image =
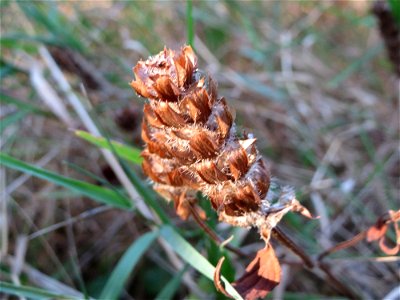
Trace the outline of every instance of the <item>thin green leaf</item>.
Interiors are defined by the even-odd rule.
[[[168,243],[177,254],[184,260],[202,274],[211,280],[213,280],[214,273],[216,268],[203,256],[194,248],[183,238],[171,227],[166,225],[160,230],[160,234]],[[236,299],[243,299],[238,293],[226,279],[223,276],[221,279],[225,284],[226,291]]]
[[[59,185],[77,192],[99,202],[107,204],[116,207],[126,209],[132,208],[131,202],[121,194],[117,192],[85,182],[65,177],[49,171],[26,163],[11,157],[5,154],[0,152],[0,164],[13,169],[21,171],[42,179],[47,180],[55,184]]]
[[[4,79],[5,77],[10,76],[16,73],[21,71],[21,72],[23,71],[11,63],[8,62],[1,58],[0,59],[0,79]]]
[[[46,28],[48,31],[57,42],[59,44],[67,46],[79,51],[82,52],[84,51],[84,47],[82,43],[76,36],[74,33],[73,22],[71,22],[63,15],[60,12],[55,4],[50,2],[39,2],[35,3],[31,2],[26,2],[22,3],[17,1],[21,9],[26,16],[36,24],[39,24]]]
[[[400,1],[396,0],[388,0],[392,13],[398,25],[400,25]]]
[[[30,35],[17,32],[19,33],[14,33],[5,35],[0,38],[0,44],[2,48],[6,49],[21,49],[21,47],[26,50],[29,50],[29,52],[33,52],[36,48],[39,43],[44,43],[50,45],[55,45],[59,46],[62,45],[57,39],[50,37],[43,36],[37,35]]]
[[[50,112],[43,110],[40,108],[32,104],[23,101],[6,94],[5,92],[1,91],[0,92],[0,103],[3,103],[13,105],[18,108],[22,110],[26,110],[31,111],[37,114],[43,115],[49,117],[53,116]]]
[[[167,300],[172,299],[178,289],[179,289],[182,278],[184,273],[186,272],[187,268],[185,267],[173,277],[158,294],[155,299],[158,300]]]
[[[187,37],[187,41],[188,45],[192,46],[193,50],[194,48],[194,29],[193,12],[193,5],[192,0],[187,0],[186,7],[186,13]]]
[[[135,267],[138,261],[151,245],[158,236],[160,231],[156,231],[150,232],[143,235],[132,244],[124,254],[118,263],[107,282],[99,298],[102,299],[117,299],[121,293],[124,286],[129,276]]]
[[[141,164],[142,160],[140,156],[141,151],[135,148],[113,141],[111,141],[112,147],[119,157],[136,164]],[[93,136],[93,135],[85,131],[78,130],[74,133],[79,137],[99,147],[107,149],[112,151],[110,144],[106,138]]]
[[[271,87],[250,76],[237,73],[236,80],[238,81],[245,86],[250,90],[264,97],[273,101],[279,102],[283,102],[287,100],[287,97],[285,93],[281,90]]]
[[[32,299],[83,299],[80,297],[74,296],[61,294],[34,287],[26,286],[18,286],[11,283],[0,281],[0,292],[5,294],[14,295],[21,297],[26,297]]]
[[[29,111],[23,110],[13,113],[8,115],[0,120],[0,133],[1,135],[6,128],[14,123],[15,123],[22,119],[28,112]]]
[[[328,83],[328,87],[333,89],[338,88],[340,84],[346,80],[352,75],[356,72],[360,70],[364,65],[370,61],[376,56],[383,50],[383,46],[382,45],[378,45],[378,46],[368,49],[361,57],[350,64],[342,71],[338,74],[330,81]]]

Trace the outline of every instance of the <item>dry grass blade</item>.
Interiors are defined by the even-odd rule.
[[[42,100],[51,110],[55,115],[59,118],[69,127],[73,128],[74,124],[73,120],[66,108],[63,102],[59,97],[56,92],[53,88],[44,77],[43,71],[38,62],[32,62],[30,70],[30,78],[33,86],[38,94]]]
[[[25,260],[25,257],[28,244],[28,240],[26,236],[20,235],[17,240],[14,263],[11,268],[11,278],[14,284],[18,286],[21,285],[20,276]]]

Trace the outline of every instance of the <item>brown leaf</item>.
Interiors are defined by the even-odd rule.
[[[374,225],[369,228],[366,232],[366,238],[368,242],[377,241],[378,239],[380,248],[386,255],[393,255],[397,254],[400,250],[400,231],[398,223],[400,219],[400,210],[396,211],[390,210],[388,212],[380,217]],[[386,240],[385,236],[390,224],[393,224],[395,232],[396,237],[396,241],[394,247],[387,246]]]
[[[319,216],[316,217],[312,216],[312,215],[308,209],[302,205],[297,201],[295,201],[294,203],[293,201],[293,206],[292,211],[297,212],[306,217],[310,219],[319,219]]]
[[[259,298],[264,298],[273,288],[279,284],[281,275],[281,270],[279,262],[271,245],[269,243],[265,248],[257,252],[256,256],[248,266],[244,275],[236,281],[233,285],[240,294],[247,300],[253,300]]]
[[[229,298],[233,298],[225,289],[224,284],[221,280],[221,271],[222,265],[225,259],[225,258],[223,255],[219,260],[216,266],[214,274],[214,284],[217,290],[218,291],[222,293]]]
[[[372,226],[367,230],[366,240],[369,242],[375,241],[381,239],[386,234],[388,227],[387,223],[382,226],[379,226],[376,224]]]

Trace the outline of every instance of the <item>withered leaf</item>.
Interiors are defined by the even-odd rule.
[[[256,256],[246,269],[246,271],[243,276],[236,281],[233,285],[240,294],[247,300],[252,300],[265,297],[273,288],[279,284],[281,275],[281,270],[279,262],[271,245],[267,244],[265,248],[257,252]]]
[[[350,239],[336,245],[326,250],[319,255],[318,260],[321,261],[326,256],[333,253],[353,246],[365,239],[369,242],[379,241],[379,247],[385,254],[389,255],[393,255],[397,254],[400,250],[400,230],[398,222],[400,221],[400,210],[395,211],[390,210],[378,218],[374,225],[356,235],[356,236]],[[390,224],[393,224],[395,232],[396,237],[395,246],[392,248],[386,245],[386,240],[385,236],[387,231]]]
[[[393,255],[397,254],[400,250],[400,230],[398,222],[400,221],[400,210],[396,211],[389,210],[389,211],[378,219],[377,222],[366,231],[366,238],[368,242],[379,241],[379,247],[385,254],[389,255]],[[385,236],[390,224],[393,224],[395,232],[396,237],[396,241],[394,247],[387,246],[387,244]]]
[[[225,289],[224,284],[221,280],[221,271],[222,265],[225,259],[225,258],[223,255],[219,260],[216,266],[214,274],[214,284],[217,290],[218,291],[224,294],[226,297],[234,299],[233,298]]]

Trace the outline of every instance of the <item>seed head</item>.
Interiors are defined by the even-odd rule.
[[[166,199],[174,201],[177,214],[185,220],[190,214],[189,204],[196,207],[195,192],[200,191],[210,199],[213,208],[217,211],[220,220],[236,226],[247,227],[251,226],[262,227],[262,232],[269,231],[294,204],[295,199],[288,200],[287,195],[271,209],[271,200],[267,195],[270,184],[269,171],[256,146],[256,139],[247,134],[237,134],[234,123],[234,117],[223,97],[218,97],[216,86],[212,78],[197,69],[197,58],[189,45],[178,51],[166,49],[145,61],[140,61],[133,70],[136,78],[131,85],[139,95],[148,99],[144,106],[144,118],[142,126],[142,137],[147,146],[142,153],[144,160],[142,167],[144,171],[154,183],[154,189]]]

